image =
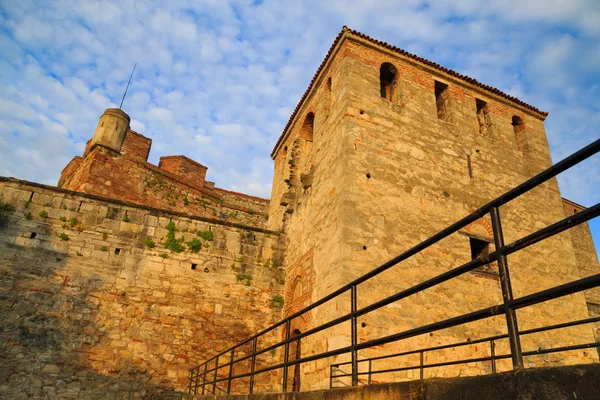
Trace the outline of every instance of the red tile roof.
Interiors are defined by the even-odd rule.
[[[283,139],[285,134],[298,112],[301,106],[315,83],[318,76],[330,57],[334,49],[344,34],[347,33],[354,35],[402,55],[410,58],[474,85],[479,87],[499,96],[506,98],[512,102],[529,109],[545,117],[549,114],[534,107],[493,87],[484,84],[474,79],[425,59],[382,41],[377,40],[350,28],[344,26],[333,42],[323,61],[318,68],[309,85],[296,107],[277,142],[272,150],[271,157],[274,156],[275,151]]]

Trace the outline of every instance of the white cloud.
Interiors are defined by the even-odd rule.
[[[341,25],[347,25],[494,86],[550,112],[546,125],[553,158],[557,160],[598,137],[600,118],[598,75],[600,68],[600,2],[593,0],[512,0],[492,2],[473,0],[382,0],[375,6],[370,0],[292,1],[266,0],[257,6],[251,0],[182,0],[147,2],[128,0],[83,0],[76,3],[21,0],[4,2],[0,22],[0,119],[0,174],[44,182],[56,182],[60,172],[71,157],[80,153],[105,108],[118,106],[134,62],[138,66],[123,108],[132,118],[132,128],[154,139],[151,162],[166,154],[185,154],[210,167],[208,177],[223,187],[268,197],[272,174],[271,149]],[[587,206],[600,201],[598,167],[596,161],[576,174],[568,174],[560,180],[564,195]],[[32,149],[32,143],[49,143],[43,151]]]

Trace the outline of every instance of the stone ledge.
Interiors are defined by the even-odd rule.
[[[344,400],[357,400],[361,399],[380,400],[391,399],[414,400],[503,400],[511,399],[526,400],[564,400],[568,399],[589,400],[600,400],[600,363],[569,366],[529,369],[521,371],[513,371],[483,376],[442,379],[438,378],[397,383],[383,384],[307,392],[280,394],[231,395],[215,396],[197,396],[184,395],[182,399],[189,400],[213,399],[224,400],[321,400],[329,399]]]

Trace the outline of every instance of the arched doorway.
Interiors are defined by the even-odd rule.
[[[293,361],[301,358],[301,340],[299,339],[290,343],[289,354],[289,361]],[[293,373],[291,378],[293,379],[291,387],[293,392],[300,392],[300,370],[301,372],[300,364],[296,364],[293,368]],[[298,329],[294,329],[291,334],[292,339],[297,336],[301,334],[301,331]],[[288,387],[290,387],[289,382],[288,383]]]

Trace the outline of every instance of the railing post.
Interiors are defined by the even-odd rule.
[[[200,373],[200,367],[199,365],[196,369],[196,375],[194,385],[194,394],[197,394],[198,384]]]
[[[508,307],[508,303],[513,300],[513,296],[507,259],[504,253],[503,249],[505,245],[499,209],[493,206],[490,210],[495,247],[498,254],[498,266],[504,305],[505,305],[507,326],[512,358],[513,369],[523,369],[523,358],[518,329],[517,319],[515,310]]]
[[[251,369],[250,382],[250,389],[249,387],[250,394],[253,394],[254,384],[254,374],[256,362],[256,357],[257,341],[258,337],[254,337],[252,347]]]
[[[424,363],[424,351],[420,351],[420,380],[423,380],[424,378],[424,367],[423,369]]]
[[[372,361],[373,360],[369,359],[368,364],[368,383],[370,386],[371,382],[371,377],[372,365]]]
[[[284,362],[283,373],[282,392],[285,393],[287,392],[288,369],[289,355],[289,349],[290,329],[291,321],[288,319],[286,322],[286,327],[285,338],[286,342],[284,346]]]
[[[215,362],[215,368],[212,385],[213,385],[212,392],[212,394],[216,394],[216,384],[218,368],[219,357],[217,354]]]
[[[231,383],[233,372],[233,366],[234,356],[235,346],[231,351],[229,368],[229,372],[227,388],[227,394],[230,394],[231,390]]]
[[[192,388],[193,372],[194,368],[193,368],[191,369],[190,369],[189,386],[188,390],[188,394],[192,394]]]
[[[356,349],[357,341],[357,319],[356,315],[357,307],[357,289],[356,285],[351,285],[351,311],[352,315],[351,320],[351,355],[352,377],[352,386],[358,386],[358,358]]]
[[[490,340],[490,345],[491,359],[492,373],[496,373],[495,351],[495,345],[494,340]]]
[[[202,395],[206,394],[205,393],[206,379],[208,366],[208,362],[207,360],[204,364],[203,382],[202,387]]]
[[[332,363],[330,366],[330,389],[333,388],[333,372],[334,366]]]

